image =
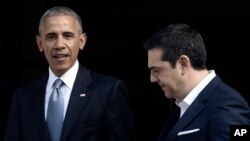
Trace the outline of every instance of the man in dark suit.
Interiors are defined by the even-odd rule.
[[[148,66],[151,72],[150,77],[151,82],[156,82],[162,89],[166,97],[175,100],[174,108],[166,124],[163,128],[158,141],[229,141],[230,125],[250,125],[250,109],[248,104],[238,92],[224,83],[216,74],[214,70],[207,70],[206,65],[206,52],[205,45],[201,36],[196,30],[185,24],[171,24],[166,27],[148,39],[144,45],[144,47],[148,52]]]
[[[10,112],[5,135],[5,141],[83,141],[134,141],[134,124],[128,100],[128,93],[125,83],[110,76],[105,76],[91,71],[79,64],[77,57],[80,49],[81,51],[84,47],[87,39],[86,34],[82,32],[81,19],[73,10],[66,7],[54,7],[45,12],[40,21],[39,28],[39,34],[36,39],[39,50],[44,53],[49,65],[49,73],[17,90],[13,96],[12,106]],[[57,88],[54,83],[55,80],[59,80],[61,85]],[[52,111],[59,108],[60,112]],[[56,105],[56,101],[60,101],[60,104]],[[58,108],[59,105],[64,107]],[[58,122],[62,119],[62,123]],[[54,122],[49,122],[51,120]]]

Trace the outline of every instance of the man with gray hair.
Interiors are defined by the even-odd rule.
[[[77,59],[79,51],[84,49],[87,38],[87,34],[83,32],[81,19],[78,14],[71,9],[66,7],[61,6],[59,7],[54,7],[45,12],[40,21],[39,26],[39,35],[36,36],[36,40],[39,51],[44,53],[49,65],[48,73],[34,81],[26,85],[15,91],[13,97],[6,130],[5,135],[5,141],[131,141],[135,140],[133,117],[130,108],[127,88],[124,82],[115,78],[94,72],[81,65]]]

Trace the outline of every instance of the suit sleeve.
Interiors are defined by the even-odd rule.
[[[18,104],[17,99],[16,93],[15,93],[12,99],[12,102],[9,115],[7,123],[5,132],[5,136],[4,141],[20,141],[21,139],[20,134],[21,136],[20,129],[20,120]]]
[[[126,85],[122,81],[118,81],[114,86],[112,89],[108,104],[106,116],[106,120],[108,131],[108,137],[110,141],[134,141],[135,139],[135,134],[134,123],[132,114],[129,102],[128,93],[128,91]]]
[[[216,106],[214,110],[211,114],[209,125],[210,125],[209,136],[211,139],[211,141],[218,141],[216,140],[224,141],[228,141],[230,137],[230,125],[250,125],[250,110],[248,105],[240,96],[233,94],[234,95],[229,95],[223,98],[220,103]]]

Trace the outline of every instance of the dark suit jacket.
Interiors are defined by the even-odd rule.
[[[62,130],[61,141],[134,141],[134,124],[128,101],[128,94],[126,86],[122,81],[106,76],[92,72],[80,65],[72,91]],[[41,78],[27,85],[16,91],[16,92],[13,96],[12,106],[10,112],[5,135],[5,141],[49,141],[48,131],[46,126],[46,122],[44,116],[44,111],[45,91],[48,78],[48,74]],[[86,96],[79,96],[85,92]]]
[[[230,134],[229,133],[230,129],[230,125],[250,125],[250,109],[247,103],[238,92],[231,88],[221,81],[221,80],[217,75],[201,92],[184,114],[177,122],[173,128],[169,127],[174,119],[174,115],[170,115],[170,118],[161,132],[159,141],[229,141]]]

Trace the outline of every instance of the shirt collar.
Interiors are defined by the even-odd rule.
[[[175,102],[177,106],[178,106],[182,109],[187,109],[192,103],[199,94],[208,84],[216,75],[214,70],[210,70],[208,75],[201,80],[192,90],[182,101],[175,100],[177,101]]]
[[[79,63],[77,59],[76,62],[68,71],[63,74],[60,78],[69,89],[72,89],[73,87],[74,82],[76,77],[79,66]],[[50,67],[49,68],[49,73],[48,88],[52,88],[53,84],[56,79],[58,79],[58,78],[52,71]]]

